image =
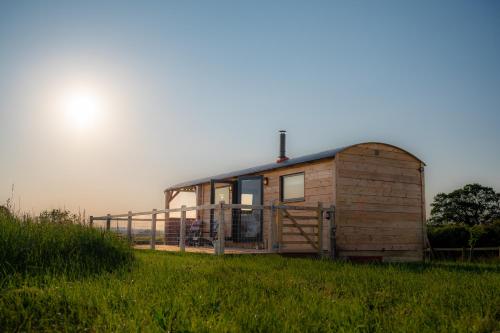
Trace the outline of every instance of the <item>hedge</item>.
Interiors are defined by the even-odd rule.
[[[437,248],[453,248],[470,247],[469,241],[470,239],[472,228],[462,224],[449,224],[445,225],[427,225],[427,232],[429,240],[432,247]],[[497,221],[491,224],[472,227],[480,230],[480,235],[473,247],[500,247],[500,221]]]

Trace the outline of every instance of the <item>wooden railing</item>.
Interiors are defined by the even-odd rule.
[[[127,221],[127,238],[132,241],[132,221],[151,221],[151,230],[150,249],[156,249],[156,222],[161,221],[167,221],[171,218],[166,215],[175,212],[180,213],[179,250],[185,252],[186,240],[186,213],[190,211],[211,210],[218,211],[217,238],[214,243],[214,253],[219,254],[224,254],[225,242],[224,220],[226,211],[236,209],[270,211],[270,221],[267,232],[267,252],[280,252],[288,244],[309,244],[320,256],[324,256],[323,241],[323,231],[324,219],[328,221],[330,237],[330,246],[329,251],[331,256],[335,257],[335,235],[334,206],[324,207],[320,202],[317,207],[309,206],[297,206],[280,203],[268,205],[227,204],[223,203],[187,207],[173,208],[140,212],[131,212],[120,214],[100,216],[90,216],[90,223],[92,227],[95,221],[106,221],[106,230],[110,230],[112,221]],[[293,236],[304,237],[299,241],[287,241],[282,236]],[[296,229],[296,232],[283,232],[283,227]],[[133,218],[135,217],[151,215],[151,218]],[[157,217],[163,213],[167,217],[162,219]],[[298,223],[305,220],[309,220],[309,223]],[[306,229],[317,229],[312,232]],[[305,215],[309,212],[315,215]]]

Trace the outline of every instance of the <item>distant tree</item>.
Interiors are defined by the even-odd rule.
[[[51,211],[46,210],[40,213],[39,217],[39,221],[42,222],[49,223],[68,224],[77,223],[78,221],[78,217],[74,214],[67,210],[54,209],[50,210]]]
[[[448,194],[444,193],[440,193],[436,195],[432,204],[431,217],[428,222],[436,225],[452,223],[462,223],[469,226],[488,224],[500,218],[500,193],[496,193],[492,188],[483,186],[479,184],[469,184]]]

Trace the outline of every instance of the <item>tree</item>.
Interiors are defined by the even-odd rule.
[[[483,186],[479,184],[469,184],[448,194],[444,193],[440,193],[436,195],[432,204],[431,217],[429,221],[432,224],[462,223],[470,226],[488,224],[500,218],[500,193],[496,193],[492,188]]]

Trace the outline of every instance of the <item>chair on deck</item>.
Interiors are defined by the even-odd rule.
[[[217,238],[218,232],[218,222],[215,218],[213,221],[213,236],[211,236],[211,246],[215,247],[215,243]]]
[[[197,219],[191,224],[187,233],[186,241],[186,245],[189,246],[200,246],[201,241],[202,237],[202,221]]]

